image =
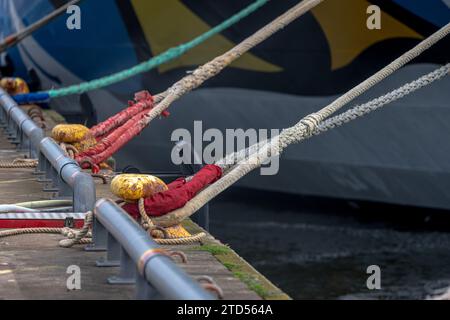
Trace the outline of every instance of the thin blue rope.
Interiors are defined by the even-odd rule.
[[[19,104],[28,104],[36,102],[46,102],[50,100],[50,96],[48,92],[36,92],[38,93],[20,94],[16,95],[12,97],[18,105]]]

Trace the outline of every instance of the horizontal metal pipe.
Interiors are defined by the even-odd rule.
[[[10,116],[13,122],[15,122],[18,127],[28,138],[31,144],[32,154],[33,157],[37,157],[38,150],[39,146],[39,142],[43,139],[44,135],[44,131],[39,127],[35,123],[17,104],[6,92],[4,89],[0,88],[0,104],[3,109],[5,114]]]
[[[17,106],[18,107],[11,108],[9,112],[9,114],[12,120],[16,123],[19,128],[21,128],[22,124],[27,120],[30,119],[28,115],[19,107]]]
[[[142,263],[142,259],[147,253],[156,252],[160,248],[152,238],[124,211],[112,201],[107,199],[101,199],[96,203],[95,210],[95,215],[98,220],[121,245],[138,267]],[[212,296],[202,288],[172,262],[170,258],[160,254],[154,254],[142,267],[142,274],[149,283],[166,299],[183,300],[207,300],[212,299]]]
[[[92,211],[94,210],[96,199],[96,192],[95,183],[91,175],[87,173],[81,172],[81,168],[77,165],[70,164],[66,166],[62,169],[61,175],[64,181],[68,181],[66,175],[70,175],[73,179],[73,186],[71,183],[67,183],[72,186],[73,190],[73,202],[74,210],[83,212]]]
[[[93,178],[88,174],[83,172],[76,161],[66,156],[63,151],[53,139],[46,137],[40,141],[40,151],[50,162],[52,166],[57,172],[61,179],[71,187],[73,191],[73,203],[75,211],[90,211],[94,209],[96,197],[95,184]]]
[[[32,119],[28,117],[25,121],[23,121],[21,125],[21,129],[25,134],[26,136],[30,137],[30,140],[40,142],[44,136],[44,131],[39,127],[36,124]],[[35,136],[36,136],[40,139],[33,139],[31,138]],[[38,145],[35,146],[38,147]]]
[[[4,110],[6,115],[8,115],[10,112],[12,108],[18,107],[14,100],[9,96],[3,88],[0,88],[0,102],[1,106]]]
[[[63,167],[69,164],[73,164],[77,166],[77,163],[72,159],[66,156],[64,152],[54,140],[48,137],[46,137],[40,141],[40,150],[44,155],[48,159],[55,170],[60,174]],[[70,184],[69,181],[65,181]]]
[[[40,151],[56,171],[59,177],[73,189],[73,200],[74,210],[82,212],[93,210],[96,198],[95,188],[95,184],[92,178],[89,174],[83,173],[81,169],[74,160],[66,156],[62,149],[58,146],[54,140],[48,137],[44,137],[44,131],[40,128],[35,123],[16,103],[1,87],[0,90],[0,102],[1,106],[5,112],[17,126],[28,138],[31,144],[32,156],[38,157]]]

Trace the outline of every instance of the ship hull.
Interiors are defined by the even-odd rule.
[[[366,200],[406,205],[450,209],[450,134],[450,90],[450,79],[443,80],[364,118],[289,148],[282,156],[278,175],[262,176],[257,171],[243,179],[236,185],[251,188],[297,194],[359,200]],[[256,72],[237,67],[218,76],[219,80],[182,98],[171,107],[171,116],[167,119],[156,120],[140,135],[116,155],[119,167],[130,165],[146,170],[175,170],[170,157],[174,142],[170,140],[172,132],[180,127],[193,131],[194,121],[202,121],[203,129],[217,128],[223,131],[230,128],[282,129],[294,124],[302,117],[322,107],[389,61],[388,57],[377,59],[367,53],[361,64],[367,64],[367,68],[356,74],[358,63],[346,71],[343,67],[334,73],[335,85],[329,85],[330,77],[325,74],[322,78],[326,88],[322,93],[307,87],[309,82],[321,82],[319,75],[304,72],[313,61],[306,59],[304,68],[276,77],[277,71]],[[37,35],[26,39],[10,53],[16,63],[16,74],[20,75],[32,68],[38,76],[42,89],[77,83],[126,68],[140,61],[134,38],[117,42],[111,48],[121,47],[120,54],[127,57],[125,61],[113,56],[106,56],[104,65],[100,59],[87,67],[93,69],[81,72],[51,51],[55,49]],[[91,92],[86,95],[61,98],[51,102],[51,107],[68,116],[93,108],[90,120],[101,121],[121,110],[134,93],[145,88],[156,93],[179,78],[195,65],[165,70],[156,70],[105,89]],[[446,55],[441,51],[449,46],[447,41],[434,59],[426,59],[405,67],[355,102],[363,102],[380,95],[435,69]],[[25,27],[20,6],[0,2],[10,18],[11,31]],[[234,87],[230,85],[239,75],[239,71],[250,85]],[[255,67],[269,69],[280,64],[275,56],[275,62],[270,65],[257,60]],[[289,77],[303,79],[303,86],[299,82],[298,92],[291,86]],[[414,42],[404,42],[394,53],[405,51]],[[328,61],[328,65],[317,64],[318,70],[334,68]],[[303,59],[312,55],[310,51],[299,54]],[[295,60],[290,51],[283,59]],[[269,87],[270,81],[275,81],[277,90]],[[329,53],[325,46],[319,56]],[[265,79],[262,84],[257,84],[259,76]],[[71,59],[77,59],[77,54],[72,52]],[[89,48],[80,47],[80,51],[87,52]],[[314,17],[308,16],[310,23],[314,23]],[[347,80],[346,84],[339,83],[341,78]],[[112,71],[103,72],[109,65]],[[341,75],[345,71],[348,75]]]

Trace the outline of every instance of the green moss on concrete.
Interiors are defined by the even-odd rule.
[[[194,247],[193,250],[204,251],[206,251],[210,253],[215,256],[227,254],[231,252],[231,249],[228,247],[224,245],[214,245],[210,244],[212,245],[205,245]]]
[[[237,278],[242,282],[246,284],[248,288],[258,294],[262,298],[268,300],[287,300],[291,298],[283,292],[255,269],[228,246],[223,244],[217,240],[210,236],[209,236],[202,240],[202,245],[190,248],[190,250],[196,250],[209,252],[229,270]],[[189,220],[183,222],[183,226],[192,234],[205,231],[191,221]]]
[[[223,264],[228,270],[232,271],[239,270],[239,265],[232,263],[227,262],[223,262]]]

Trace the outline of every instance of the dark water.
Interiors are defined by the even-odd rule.
[[[211,205],[211,232],[224,242],[229,244],[241,255],[274,283],[295,299],[423,299],[442,292],[450,286],[450,212],[364,203],[359,203],[257,192],[243,189],[233,189],[218,199]],[[368,290],[366,284],[369,275],[365,272],[369,265],[378,265],[381,269],[381,290]]]

